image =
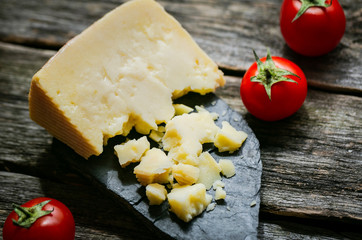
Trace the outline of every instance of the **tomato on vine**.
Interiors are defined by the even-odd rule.
[[[284,58],[275,56],[271,57],[269,50],[266,57],[259,59],[254,50],[253,52],[256,60],[249,68],[246,72],[242,80],[240,88],[240,95],[245,107],[251,114],[260,119],[267,121],[273,121],[280,120],[289,116],[296,112],[302,105],[307,95],[307,83],[306,78],[302,70],[294,63]]]
[[[280,26],[281,32],[288,46],[297,53],[307,56],[318,56],[323,55],[331,51],[338,45],[344,34],[346,25],[346,20],[343,9],[337,0],[284,0],[281,7],[280,16]]]
[[[14,204],[14,211],[11,212],[4,223],[3,232],[3,240],[41,240],[45,239],[60,240],[73,240],[75,236],[75,225],[73,217],[70,211],[63,203],[51,198],[40,197],[31,200],[21,206]]]

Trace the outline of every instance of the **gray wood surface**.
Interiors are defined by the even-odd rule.
[[[362,4],[362,0],[340,0],[341,4],[344,8],[347,19],[346,32],[339,46],[332,52],[324,56],[316,58],[303,57],[291,51],[284,42],[279,29],[279,13],[282,0],[259,0],[227,1],[211,0],[207,1],[195,0],[187,1],[160,1],[167,11],[173,15],[183,25],[206,52],[225,69],[237,70],[238,74],[242,74],[251,64],[254,60],[252,49],[256,50],[259,56],[265,56],[267,47],[271,50],[272,54],[285,57],[297,63],[305,73],[311,86],[341,92],[351,92],[362,96],[362,83],[361,79],[362,71],[362,34],[360,21]],[[78,0],[74,1],[40,0],[2,0],[0,11],[0,41],[23,44],[38,47],[58,48],[71,38],[83,30],[106,13],[124,1],[106,1]]]
[[[261,212],[258,238],[266,239],[362,239],[362,235],[359,231],[362,218],[362,106],[361,15],[362,1],[340,0],[347,16],[347,30],[341,44],[331,54],[318,58],[306,58],[298,56],[286,47],[278,31],[278,12],[281,1],[207,1],[193,0],[189,1],[161,1],[167,10],[179,20],[207,53],[225,69],[227,83],[225,87],[217,90],[216,94],[223,99],[234,109],[242,114],[260,141],[263,166],[261,197]],[[66,164],[54,156],[53,139],[45,130],[30,120],[28,116],[27,96],[32,75],[53,55],[58,48],[74,35],[80,32],[95,20],[120,3],[115,1],[79,1],[1,0],[0,5],[0,214],[0,228],[10,210],[11,202],[23,203],[33,197],[46,195],[61,200],[71,208],[77,223],[76,239],[152,239],[155,235],[119,204],[107,198]],[[262,56],[268,46],[275,55],[281,55],[298,63],[307,74],[309,86],[307,99],[301,109],[292,117],[273,123],[268,123],[257,120],[246,111],[239,96],[239,87],[243,73],[252,62],[251,47]],[[87,211],[91,205],[92,211]]]

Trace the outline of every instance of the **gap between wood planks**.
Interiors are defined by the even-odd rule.
[[[37,41],[11,36],[10,37],[4,38],[0,41],[6,43],[29,47],[42,50],[52,50],[57,51],[63,46],[52,41]],[[349,95],[353,96],[362,97],[362,90],[358,89],[334,85],[327,84],[316,81],[310,80],[307,79],[308,83],[308,87],[313,89],[331,93]],[[218,64],[221,71],[223,71],[226,76],[243,77],[247,69],[238,68],[226,65]]]
[[[362,97],[362,90],[346,87],[334,85],[326,84],[317,81],[309,80],[307,79],[308,83],[308,87],[313,89],[331,93],[349,95],[353,96]],[[244,75],[246,71],[246,69],[241,69],[233,67],[223,65],[219,65],[219,69],[223,71],[225,75],[230,76],[238,77],[242,78]]]

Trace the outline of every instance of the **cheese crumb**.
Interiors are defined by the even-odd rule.
[[[211,203],[207,206],[206,211],[208,212],[214,210],[216,206],[216,205],[215,201],[214,203]]]
[[[173,104],[173,106],[175,110],[175,115],[178,115],[187,114],[193,111],[193,108],[190,107],[183,104]]]
[[[199,178],[197,182],[205,185],[206,189],[210,189],[216,180],[221,180],[221,176],[220,175],[221,169],[213,157],[207,152],[203,152],[200,156],[199,159],[199,163],[198,167],[200,170]]]
[[[224,152],[227,151],[230,153],[232,153],[241,147],[242,143],[244,142],[248,135],[244,132],[242,131],[238,131],[227,122],[223,120],[222,125],[222,127],[218,132],[215,137],[215,141],[214,143],[220,152]]]
[[[140,164],[134,168],[134,173],[137,179],[141,185],[145,186],[151,183],[166,183],[170,180],[169,176],[171,169],[173,163],[166,155],[163,151],[157,148],[153,148],[146,152],[146,153],[141,159]]]
[[[171,191],[167,196],[170,206],[170,211],[176,214],[178,218],[186,222],[188,222],[194,217],[202,213],[207,207],[211,202],[212,196],[206,193],[206,187],[202,184],[195,184],[191,186],[188,185],[177,187],[171,190]]]
[[[173,165],[172,168],[172,174],[173,176],[180,185],[191,185],[195,183],[198,180],[200,171],[199,168],[196,167],[191,165],[180,163],[176,165]]]
[[[217,187],[221,187],[221,188],[225,187],[225,183],[220,180],[218,180],[213,183],[213,188],[215,191]]]
[[[146,186],[146,195],[149,201],[149,204],[152,205],[160,205],[165,199],[166,201],[167,192],[166,187],[162,185],[157,183],[153,183]]]
[[[150,144],[146,136],[144,136],[137,140],[130,140],[123,144],[118,145],[114,146],[114,149],[117,156],[120,164],[123,168],[133,162],[139,162],[143,154],[150,149]]]
[[[164,150],[169,151],[168,156],[177,162],[194,165],[198,165],[198,157],[202,151],[202,144],[213,142],[216,134],[219,129],[215,124],[213,119],[210,113],[206,111],[196,113],[186,114],[175,116],[171,121],[166,124],[166,131],[162,141]]]
[[[226,197],[226,191],[221,188],[222,187],[217,187],[215,193],[215,200],[219,200],[227,198]]]
[[[232,161],[230,160],[225,159],[221,159],[218,163],[221,169],[221,173],[228,178],[229,178],[235,175],[235,167]]]

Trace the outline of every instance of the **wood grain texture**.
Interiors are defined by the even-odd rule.
[[[236,70],[241,76],[254,60],[251,49],[255,49],[259,56],[266,56],[266,49],[270,48],[273,55],[283,56],[298,64],[306,74],[309,85],[332,91],[362,95],[362,59],[362,30],[361,19],[362,0],[341,0],[347,19],[346,32],[341,42],[337,48],[325,56],[314,58],[300,56],[289,49],[284,42],[279,29],[279,13],[282,0],[263,1],[265,0],[221,1],[214,0],[204,1],[197,0],[181,1],[160,1],[167,11],[175,17],[186,28],[205,51],[223,68]],[[83,30],[106,13],[120,4],[120,2],[110,0],[106,1],[78,0],[74,1],[38,0],[1,0],[0,5],[0,40],[8,42],[17,43],[39,47],[58,48],[71,38]]]
[[[86,239],[92,236],[92,239],[139,239],[143,240],[150,239],[155,239],[155,235],[141,223],[137,221],[129,211],[111,200],[113,198],[105,198],[102,193],[90,186],[75,183],[71,184],[65,184],[27,175],[8,172],[0,171],[0,180],[1,184],[0,195],[0,222],[3,223],[11,210],[12,203],[22,204],[33,198],[46,196],[57,199],[65,204],[71,211],[75,220],[76,226],[76,234],[75,239]],[[1,224],[0,229],[2,230],[3,224]]]
[[[217,89],[217,95],[224,99],[230,106],[242,114],[259,139],[261,146],[261,158],[263,162],[263,169],[261,199],[261,210],[267,212],[283,215],[318,218],[341,218],[348,221],[362,221],[362,184],[362,179],[360,173],[362,169],[361,155],[362,151],[362,115],[361,111],[362,99],[355,96],[342,95],[310,90],[304,105],[295,115],[282,121],[271,123],[259,121],[247,113],[239,97],[239,90],[240,78],[232,77],[227,77],[228,82],[225,88]],[[11,170],[24,172],[30,175],[49,177],[54,173],[47,173],[47,169],[52,169],[52,138],[45,130],[31,121],[28,116],[27,101],[28,88],[32,74],[55,52],[11,45],[2,43],[0,47],[0,77],[1,131],[0,150],[1,154],[0,165]],[[58,173],[59,178],[68,173],[65,168],[63,172]]]
[[[45,196],[54,198],[64,203],[71,211],[75,219],[76,227],[76,232],[75,239],[138,239],[142,240],[151,239],[157,239],[156,235],[130,214],[127,209],[122,208],[117,202],[114,202],[109,198],[104,197],[103,193],[94,187],[79,183],[83,179],[79,179],[72,184],[65,184],[46,179],[12,172],[0,171],[0,222],[4,223],[7,216],[12,210],[11,205],[13,203],[21,204],[33,198]],[[326,226],[327,225],[308,221],[308,223],[282,218],[277,219],[261,216],[261,220],[258,229],[258,239],[305,239],[311,237],[311,232],[313,232],[313,239],[360,239],[362,235],[355,230],[340,224],[331,229]],[[3,224],[0,225],[0,234],[2,231]]]

